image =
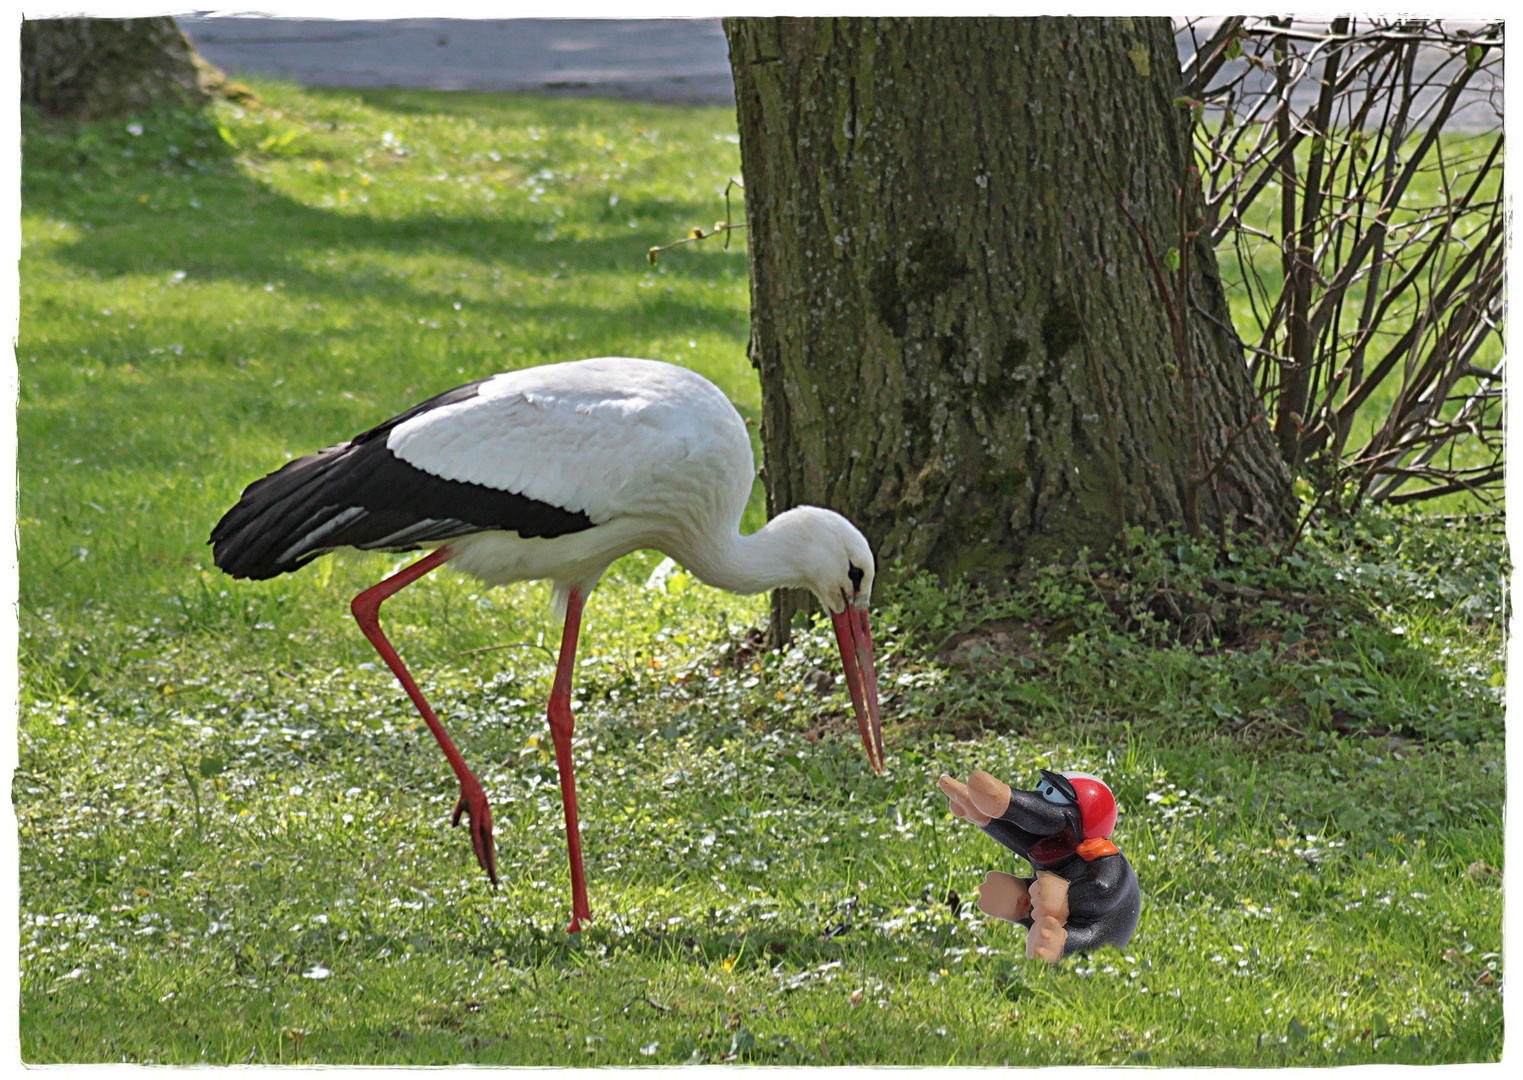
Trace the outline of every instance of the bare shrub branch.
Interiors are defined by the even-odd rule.
[[[1249,366],[1287,461],[1344,511],[1364,502],[1407,502],[1465,491],[1487,500],[1499,497],[1504,464],[1501,427],[1503,290],[1505,265],[1502,108],[1503,24],[1465,26],[1424,19],[1337,18],[1332,20],[1247,17],[1190,28],[1199,44],[1182,69],[1184,96],[1204,103],[1204,122],[1195,127],[1207,233],[1238,296],[1235,319],[1249,349]]]

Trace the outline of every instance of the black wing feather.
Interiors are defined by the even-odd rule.
[[[343,546],[377,550],[407,550],[485,530],[509,530],[527,538],[561,536],[593,527],[587,514],[484,485],[443,479],[398,459],[386,446],[386,437],[396,425],[430,410],[475,397],[480,381],[441,394],[348,441],[292,461],[246,488],[237,504],[222,517],[210,535],[216,565],[234,577],[264,579],[296,569],[320,553]]]

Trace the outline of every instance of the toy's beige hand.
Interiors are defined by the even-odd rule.
[[[979,812],[975,806],[967,786],[944,773],[940,778],[939,785],[949,799],[952,813],[979,826],[987,825],[991,816]]]
[[[977,903],[980,910],[989,916],[1012,922],[1017,922],[1028,917],[1032,908],[1031,898],[1025,880],[1007,873],[992,871],[987,873],[984,882],[979,886]]]
[[[1056,873],[1046,870],[1038,870],[1030,890],[1034,916],[1045,916],[1053,918],[1064,925],[1070,913],[1068,898],[1070,884],[1067,879]]]
[[[1067,934],[1065,927],[1069,912],[1068,896],[1069,882],[1057,874],[1039,870],[1030,891],[1032,926],[1028,932],[1027,945],[1027,958],[1039,958],[1055,965],[1061,957]]]
[[[1048,871],[1038,871],[1034,883],[1028,887],[1023,879],[1002,872],[989,872],[979,890],[977,907],[989,916],[1015,922],[1030,918],[1034,921],[1027,938],[1027,956],[1055,964],[1060,960],[1067,936],[1066,923],[1069,913],[1067,880]],[[1002,816],[1010,804],[1011,788],[988,773],[977,769],[965,784],[947,775],[940,776],[939,785],[948,798],[952,813],[982,827]]]
[[[1009,807],[1010,802],[1011,788],[990,774],[981,770],[976,770],[970,775],[967,787],[973,806],[982,814],[989,818],[1000,818]]]

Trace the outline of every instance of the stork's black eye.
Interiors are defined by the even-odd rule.
[[[864,572],[861,568],[849,563],[849,568],[848,575],[852,583],[854,590],[859,590],[864,577]]]

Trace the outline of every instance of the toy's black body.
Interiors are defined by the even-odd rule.
[[[1123,854],[1106,840],[1083,840],[1084,826],[1078,805],[1055,803],[1034,791],[1011,791],[1009,806],[1001,817],[993,818],[980,828],[989,836],[1029,862],[1036,871],[1049,871],[1069,881],[1067,935],[1062,951],[1064,956],[1106,945],[1124,946],[1133,935],[1140,913],[1140,888],[1134,872]],[[1017,921],[1029,928],[1034,924],[1030,916]],[[1044,784],[1059,778],[1044,771]],[[1024,879],[1028,886],[1036,879]]]

